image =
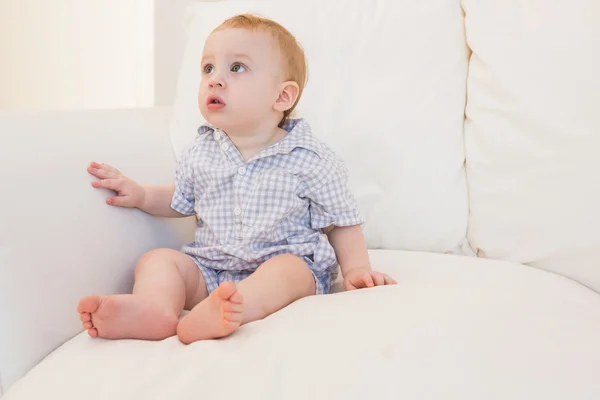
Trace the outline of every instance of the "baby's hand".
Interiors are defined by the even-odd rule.
[[[124,175],[116,169],[108,165],[92,162],[86,170],[91,174],[100,179],[92,182],[92,186],[96,188],[103,188],[115,191],[118,195],[107,198],[106,203],[110,205],[125,207],[135,207],[139,208],[143,205],[145,198],[145,189],[134,181]]]
[[[346,291],[377,286],[394,284],[398,283],[396,281],[387,275],[370,269],[371,268],[355,268],[345,273],[343,285]]]

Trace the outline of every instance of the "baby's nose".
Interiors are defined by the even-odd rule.
[[[212,88],[214,88],[218,87],[222,88],[225,86],[223,80],[222,80],[219,78],[214,78],[209,82],[209,86]]]

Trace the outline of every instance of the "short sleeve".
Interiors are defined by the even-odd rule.
[[[171,208],[176,211],[184,215],[192,215],[195,213],[194,208],[195,203],[194,196],[194,180],[192,164],[193,145],[190,145],[183,150],[182,155],[178,163],[175,175],[175,191],[171,203]]]
[[[317,170],[320,178],[316,187],[309,189],[308,197],[310,201],[310,211],[311,227],[315,229],[322,229],[331,226],[343,227],[363,224],[364,222],[359,210],[354,196],[348,186],[348,174],[346,169],[342,162],[337,159],[322,163]]]

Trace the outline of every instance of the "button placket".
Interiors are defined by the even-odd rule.
[[[243,186],[240,178],[242,174],[239,173],[241,167],[239,167],[237,173],[236,179],[234,181],[234,185],[235,201],[233,210],[233,213],[236,218],[236,224],[241,224],[242,217],[243,211],[241,203],[243,198],[242,194],[242,190]]]
[[[241,241],[243,237],[242,227],[243,225],[242,221],[244,212],[242,207],[244,187],[244,175],[246,171],[244,173],[240,173],[241,169],[244,168],[243,166],[238,166],[237,170],[234,170],[235,177],[233,182],[234,188],[234,202],[232,211],[234,218],[234,225],[233,230],[236,240]]]
[[[230,163],[230,165],[235,165],[244,162],[243,158],[241,154],[225,133],[219,129],[215,129],[213,132],[213,137],[217,145],[221,152],[227,159]]]

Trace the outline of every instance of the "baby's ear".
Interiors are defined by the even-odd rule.
[[[283,83],[282,83],[279,96],[275,103],[274,108],[276,111],[285,112],[293,107],[298,97],[299,93],[299,87],[297,83],[292,81],[288,81]]]

